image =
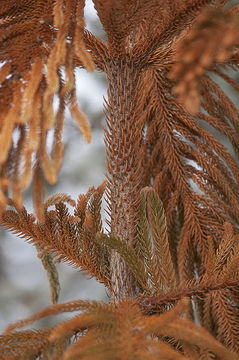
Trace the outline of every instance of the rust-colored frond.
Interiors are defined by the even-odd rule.
[[[105,246],[100,244],[96,238],[96,234],[102,231],[102,226],[100,214],[101,204],[101,198],[105,188],[104,183],[96,189],[91,188],[86,196],[82,195],[81,200],[75,207],[75,215],[70,215],[67,207],[63,202],[68,202],[74,207],[74,202],[70,197],[65,194],[58,194],[51,197],[45,202],[44,215],[44,221],[36,222],[34,216],[28,214],[24,208],[17,211],[8,210],[3,213],[0,223],[21,237],[37,246],[39,250],[46,249],[53,253],[58,260],[67,262],[73,266],[81,269],[90,275],[95,277],[109,287],[108,253]],[[48,270],[53,277],[51,281],[52,285],[51,289],[56,291],[57,283],[52,280],[55,277],[53,269],[50,263],[46,264],[46,260],[43,253],[43,261],[44,265]],[[55,209],[50,211],[48,208],[54,205]],[[83,198],[87,199],[84,204]]]
[[[238,290],[238,282],[224,289],[217,289],[219,290],[206,295],[203,306],[203,311],[202,322],[206,328],[214,332],[217,338],[230,349],[236,352],[239,352],[239,334],[238,319],[239,315],[238,310],[239,303]],[[239,254],[238,235],[235,237],[233,226],[229,223],[224,224],[224,235],[222,240],[216,250],[209,249],[207,268],[203,278],[209,278],[223,282],[227,279],[231,279],[238,276],[238,262]],[[209,264],[214,264],[212,273],[212,265]]]
[[[90,141],[90,126],[85,116],[78,108],[75,92],[75,79],[74,68],[78,59],[87,70],[94,70],[94,65],[90,53],[86,50],[84,42],[84,1],[75,0],[67,1],[22,1],[15,2],[4,1],[5,5],[0,8],[0,60],[1,64],[0,73],[0,167],[1,177],[0,195],[1,207],[6,206],[7,196],[11,196],[16,204],[21,205],[21,191],[28,186],[31,179],[31,171],[33,158],[35,154],[38,164],[49,184],[55,183],[58,172],[60,168],[63,154],[62,133],[65,107],[68,103],[72,116],[76,121],[86,141]],[[51,129],[54,129],[54,140],[49,154],[46,148],[47,135]],[[60,100],[56,111],[53,107],[56,99]],[[36,206],[38,214],[41,218],[38,204]],[[14,140],[19,132],[18,141]],[[14,166],[16,171],[11,171]]]
[[[172,89],[168,81],[164,82],[164,71],[160,70],[153,75],[147,74],[146,81],[151,81],[151,89],[148,101],[151,108],[148,119],[148,126],[145,143],[148,149],[148,175],[155,177],[154,186],[163,202],[168,226],[169,241],[172,257],[177,264],[181,283],[182,284],[195,277],[195,270],[199,276],[204,272],[208,260],[211,264],[207,274],[207,279],[212,277],[212,271],[218,278],[213,281],[224,284],[238,274],[237,266],[238,254],[237,237],[234,236],[235,227],[238,223],[238,168],[234,159],[211,133],[205,129],[203,124],[207,122],[231,140],[234,149],[238,152],[238,141],[237,126],[238,110],[234,104],[210,77],[204,76],[202,82],[205,87],[203,94],[204,100],[203,107],[208,113],[203,112],[198,114],[198,119],[190,117],[176,101],[171,97]],[[208,329],[231,349],[238,352],[238,346],[237,311],[232,310],[237,307],[238,299],[236,282],[231,284],[232,290],[228,282],[225,290],[221,290],[223,301],[215,304],[216,292],[214,297],[213,287],[210,288],[212,293],[200,298],[195,297],[197,316]],[[238,86],[225,72],[216,68],[215,72],[238,91]],[[217,257],[207,257],[211,245],[217,249]],[[225,313],[225,322],[219,324],[219,313]],[[224,235],[223,222],[229,219],[232,225],[228,224]],[[227,337],[222,340],[222,335],[227,327]],[[154,78],[157,84],[157,91],[154,90]]]
[[[210,296],[213,291],[220,291],[226,289],[227,292],[231,288],[236,286],[238,282],[238,273],[236,276],[228,279],[224,279],[223,281],[217,281],[209,279],[203,281],[201,279],[192,284],[192,282],[185,285],[185,287],[180,289],[180,287],[176,290],[159,296],[144,298],[140,301],[141,305],[145,312],[151,313],[165,308],[165,306],[168,306],[178,301],[184,297],[201,297],[204,295]]]
[[[36,315],[21,322],[9,326],[2,338],[2,347],[4,347],[8,339],[13,339],[18,343],[20,338],[24,336],[24,332],[14,332],[11,330],[27,325],[34,321],[50,315],[56,314],[62,311],[66,311],[83,310],[84,312],[67,321],[61,323],[53,329],[47,330],[49,335],[47,339],[44,334],[38,354],[47,353],[49,346],[55,342],[60,344],[65,343],[65,348],[62,353],[62,359],[66,359],[70,360],[82,358],[91,359],[112,359],[117,353],[117,359],[121,360],[125,359],[129,359],[136,355],[139,360],[157,358],[186,360],[188,347],[196,345],[195,354],[199,356],[200,351],[207,349],[212,352],[217,359],[226,360],[232,360],[237,359],[236,355],[228,350],[214,338],[204,329],[183,318],[187,303],[187,299],[182,299],[179,303],[170,310],[160,314],[155,314],[151,316],[145,316],[137,304],[129,300],[114,304],[78,301],[53,306],[44,310]],[[67,340],[76,334],[75,340],[72,345]],[[29,342],[28,349],[32,350],[33,344]],[[45,347],[42,344],[44,340],[46,342]],[[179,346],[173,346],[177,341]],[[31,335],[35,332],[28,331]],[[40,334],[39,330],[36,334]]]
[[[68,194],[62,193],[58,193],[49,197],[44,203],[44,207],[45,211],[47,211],[49,207],[54,206],[60,203],[67,203],[72,206],[74,207],[75,206],[75,202]]]
[[[189,112],[194,113],[198,111],[200,103],[200,80],[207,70],[209,70],[216,62],[220,64],[226,61],[233,52],[235,45],[239,45],[239,29],[238,12],[231,11],[225,12],[216,8],[210,8],[202,14],[201,14],[191,32],[180,41],[175,50],[176,55],[175,59],[176,63],[173,67],[171,71],[170,77],[178,82],[173,91],[179,96],[179,101],[183,103]]]
[[[239,329],[238,320],[239,316],[238,305],[238,298],[235,296],[230,296],[231,291],[219,290],[211,295],[212,307],[212,314],[214,321],[216,329],[217,338],[230,349],[238,353],[239,351]],[[236,291],[238,294],[238,286],[233,289],[235,288],[234,295]]]
[[[48,339],[52,329],[45,329],[43,330],[29,330],[17,332],[13,332],[5,335],[0,335],[0,347],[1,355],[2,359],[8,360],[29,359],[35,359],[46,350],[50,349],[51,345]]]
[[[227,219],[234,225],[238,223],[238,168],[236,162],[219,141],[206,128],[206,123],[208,123],[230,139],[236,150],[238,146],[238,135],[236,129],[237,124],[236,119],[238,110],[232,101],[227,97],[216,83],[208,76],[204,76],[202,82],[205,89],[203,93],[203,107],[208,113],[202,112],[198,114],[198,119],[190,116],[172,97],[172,85],[166,77],[168,72],[161,70],[147,73],[146,81],[151,83],[150,96],[148,100],[151,111],[148,118],[148,126],[145,144],[148,150],[148,157],[146,163],[148,174],[155,178],[155,188],[163,202],[168,225],[170,246],[173,250],[177,246],[177,261],[180,274],[187,279],[190,275],[186,269],[192,268],[191,262],[195,255],[192,243],[198,244],[197,252],[201,253],[202,259],[206,253],[208,236],[212,236],[215,244],[219,242],[223,233],[223,224]],[[175,228],[179,231],[178,236]]]
[[[153,251],[160,267],[160,279],[161,287],[160,285],[161,292],[168,292],[174,290],[176,287],[177,280],[174,265],[171,256],[168,239],[168,232],[166,219],[162,202],[160,200],[156,192],[151,188],[143,188],[146,193],[147,211],[152,236],[153,246]]]
[[[147,190],[141,190],[141,199],[139,209],[139,220],[137,228],[137,246],[136,250],[138,255],[145,264],[146,272],[148,279],[148,286],[150,289],[150,293],[157,293],[161,287],[160,284],[160,264],[157,258],[154,253],[152,237],[150,235],[150,226],[148,221],[147,210]]]
[[[149,294],[153,295],[157,295],[163,292],[172,291],[176,286],[177,281],[174,266],[170,252],[167,232],[168,232],[163,206],[156,192],[151,187],[146,187],[141,190],[141,199],[139,213],[139,217],[137,243],[136,251],[137,251],[144,262],[148,279]]]
[[[8,334],[14,331],[17,329],[24,327],[33,323],[34,322],[49,316],[51,316],[65,312],[70,312],[86,310],[88,308],[96,309],[100,307],[101,305],[102,304],[95,301],[81,300],[73,300],[75,301],[71,301],[60,304],[55,304],[48,307],[28,318],[24,320],[21,320],[9,325],[4,331],[4,334]]]

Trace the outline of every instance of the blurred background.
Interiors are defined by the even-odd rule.
[[[99,186],[103,180],[105,172],[105,155],[103,134],[104,118],[102,110],[103,100],[103,95],[106,96],[106,84],[104,75],[96,71],[88,73],[84,70],[77,70],[77,89],[79,106],[85,112],[92,126],[92,140],[90,144],[85,143],[76,124],[71,120],[69,112],[65,120],[64,135],[65,152],[62,169],[59,174],[58,183],[54,186],[47,186],[46,197],[59,192],[68,193],[75,201],[79,193],[85,193],[90,186]],[[7,324],[31,315],[45,307],[51,305],[47,276],[38,257],[35,247],[12,234],[0,228],[0,333]],[[59,302],[77,299],[102,299],[107,301],[107,295],[103,286],[76,270],[65,264],[57,264],[61,288]],[[97,17],[91,1],[86,0],[86,25],[96,36],[105,37]],[[24,193],[24,206],[32,212],[31,188]],[[53,324],[51,318],[43,323],[34,324],[34,327]]]

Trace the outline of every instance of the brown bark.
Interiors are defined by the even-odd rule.
[[[135,240],[138,201],[140,188],[142,188],[142,177],[141,164],[143,127],[144,123],[142,115],[142,96],[140,99],[141,79],[141,74],[129,60],[124,61],[120,60],[113,63],[107,68],[108,85],[107,126],[105,133],[107,157],[107,167],[109,175],[108,180],[108,191],[109,205],[111,217],[111,233],[117,236],[131,246],[134,246]],[[137,290],[135,286],[133,276],[123,260],[116,251],[112,251],[111,264],[111,270],[114,295],[117,300],[128,297],[135,297]]]

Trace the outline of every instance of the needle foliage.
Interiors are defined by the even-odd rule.
[[[237,157],[239,153],[239,110],[237,105],[221,86],[225,82],[238,98],[239,87],[234,75],[239,70],[239,5],[225,0],[92,0],[106,35],[105,42],[86,29],[84,19],[85,0],[1,0],[0,7],[0,181],[1,224],[36,247],[48,275],[53,305],[24,320],[9,325],[0,337],[0,353],[3,360],[31,359],[58,360],[131,360],[188,360],[239,360],[239,170]],[[65,194],[56,194],[44,200],[44,182],[55,184],[63,156],[62,132],[65,113],[67,107],[86,141],[91,141],[90,123],[77,105],[75,79],[77,67],[104,72],[108,83],[108,94],[104,108],[106,123],[104,128],[107,172],[105,181],[97,188],[92,187],[75,201]],[[109,302],[78,300],[57,304],[59,286],[55,260],[63,261],[103,283],[110,295]],[[78,312],[75,316],[50,328],[21,330],[38,320],[64,312]],[[21,193],[31,182],[33,191],[34,214],[29,214],[23,206]],[[104,210],[110,214],[106,230],[102,224],[102,214]],[[54,138],[51,150],[46,146],[49,133],[53,128]],[[223,144],[222,137],[234,150],[234,157]],[[60,101],[57,110],[52,109],[55,97]],[[107,203],[107,209],[101,209],[103,195]]]

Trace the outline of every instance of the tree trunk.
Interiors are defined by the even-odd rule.
[[[141,96],[141,74],[130,60],[117,60],[113,63],[109,64],[106,70],[108,81],[108,102],[106,108],[107,126],[105,132],[106,151],[107,155],[108,183],[108,191],[109,209],[111,217],[110,228],[111,226],[111,233],[117,236],[131,246],[135,246],[135,240],[138,202],[140,189],[142,188],[142,144],[144,124],[143,117],[143,102]],[[112,251],[111,264],[111,276],[115,299],[118,300],[128,297],[136,297],[137,291],[133,276],[123,260],[116,251]]]

